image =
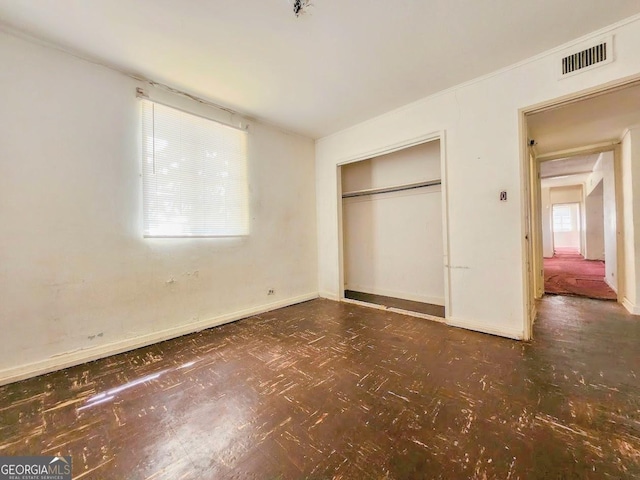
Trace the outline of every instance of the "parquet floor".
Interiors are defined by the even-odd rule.
[[[557,296],[542,300],[533,343],[524,343],[458,329],[426,320],[354,305],[316,300],[0,388],[0,455],[53,454],[72,455],[74,479],[433,479],[483,479],[640,478],[640,319],[629,315],[616,303]]]

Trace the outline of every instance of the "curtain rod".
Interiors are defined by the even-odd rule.
[[[180,107],[175,105],[170,104],[170,102],[166,102],[152,98],[141,88],[137,86],[136,91],[136,97],[144,100],[180,111],[184,113],[208,120],[230,128],[246,132],[248,131],[249,127],[248,123],[240,122],[240,125],[236,125],[231,123],[212,118]]]

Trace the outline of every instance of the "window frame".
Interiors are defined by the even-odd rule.
[[[573,219],[572,207],[578,204],[576,203],[565,203],[561,204],[552,204],[552,231],[555,233],[566,233],[578,231],[576,223],[575,225]],[[565,210],[566,208],[566,213],[561,212],[560,209]],[[556,211],[560,211],[557,216]],[[577,213],[579,216],[579,211]]]
[[[141,147],[142,209],[142,228],[143,238],[232,238],[245,237],[250,234],[250,218],[248,138],[248,126],[242,123],[238,127],[188,109],[141,95],[139,90],[138,95],[140,99]],[[233,177],[228,183],[222,182],[225,188],[235,183],[235,195],[231,195],[232,200],[240,201],[241,205],[235,209],[240,212],[236,219],[237,225],[217,227],[213,221],[207,225],[206,222],[198,224],[197,218],[206,218],[206,213],[193,213],[194,220],[182,223],[166,221],[166,227],[167,233],[161,231],[163,226],[152,227],[152,216],[158,212],[152,212],[150,205],[160,202],[157,197],[158,192],[149,191],[150,175],[157,175],[156,168],[156,143],[158,139],[156,135],[156,105],[161,107],[187,119],[191,118],[222,132],[226,129],[244,134],[241,138],[239,165],[232,167],[240,171],[239,176]],[[197,187],[197,175],[192,175],[184,184],[192,189],[187,193],[191,197],[201,197],[206,188],[202,186]],[[181,224],[195,230],[203,225],[210,230],[204,233],[167,232],[174,227],[180,227]],[[145,134],[149,129],[149,125],[145,125],[145,107],[152,106],[152,136]],[[152,151],[153,173],[149,173],[149,167],[144,163],[149,161],[149,147],[147,141],[152,138]],[[189,169],[199,162],[203,162],[202,158],[188,160],[180,159]],[[196,207],[203,204],[192,198],[188,205]],[[209,206],[211,210],[216,208]]]

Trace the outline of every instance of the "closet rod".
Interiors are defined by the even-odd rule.
[[[398,186],[373,189],[361,190],[352,192],[344,193],[341,198],[349,198],[370,195],[395,192],[414,189],[427,187],[441,185],[441,181],[440,179],[434,180]]]

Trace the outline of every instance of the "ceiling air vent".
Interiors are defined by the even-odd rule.
[[[561,58],[561,78],[585,71],[586,70],[609,63],[614,59],[611,51],[612,43],[612,38],[610,37],[596,44],[584,49]]]

